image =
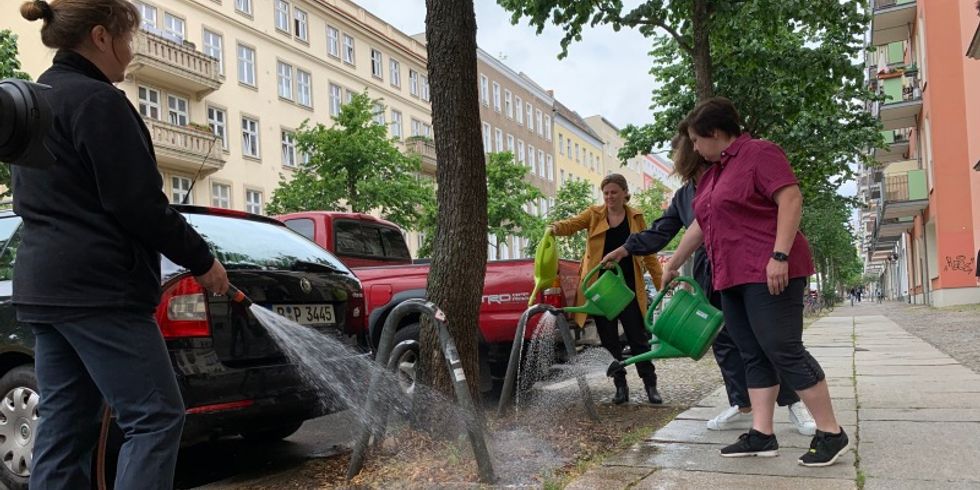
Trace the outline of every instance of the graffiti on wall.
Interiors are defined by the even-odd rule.
[[[974,258],[963,255],[959,255],[955,257],[949,256],[945,256],[946,264],[943,271],[961,271],[969,273],[972,273],[976,264]]]

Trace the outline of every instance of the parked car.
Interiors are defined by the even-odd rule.
[[[223,296],[207,294],[188,271],[163,258],[162,263],[162,297],[155,316],[166,342],[187,411],[182,443],[186,445],[217,436],[242,434],[248,440],[267,441],[283,438],[298,430],[305,420],[345,408],[327,394],[313,392],[300,378],[294,365],[288,361],[264,328],[240,305]],[[350,269],[328,252],[296,234],[274,219],[233,211],[190,206],[175,206],[209,243],[216,256],[226,267],[230,281],[258,304],[277,310],[300,311],[297,321],[355,345],[354,335],[363,323],[363,296],[361,285]],[[38,392],[33,363],[34,338],[31,329],[17,322],[12,304],[12,270],[21,236],[21,218],[9,211],[0,213],[0,397],[3,425],[18,427],[0,433],[0,477],[10,489],[26,488],[34,433],[37,423]]]
[[[286,225],[332,253],[351,267],[363,285],[365,293],[365,320],[358,338],[367,348],[377,347],[384,322],[393,308],[409,298],[425,298],[429,264],[422,261],[413,261],[401,229],[395,224],[366,214],[317,211],[294,213],[278,216]],[[494,379],[503,379],[519,318],[527,308],[533,286],[533,259],[489,261],[485,271],[485,281],[479,320],[479,333],[481,361],[481,386],[485,391],[491,389]],[[558,307],[573,304],[578,287],[580,265],[577,261],[561,260],[556,284],[540,293],[535,302],[543,302]],[[399,366],[406,389],[410,389],[414,378],[414,361],[418,353],[412,349],[399,349]],[[400,322],[395,337],[396,343],[418,339],[420,326],[418,316],[408,316]],[[531,317],[524,337],[530,340],[538,320]]]

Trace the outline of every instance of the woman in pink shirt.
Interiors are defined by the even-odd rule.
[[[740,118],[734,106],[728,99],[717,97],[700,102],[685,120],[695,150],[713,165],[700,178],[694,203],[696,221],[692,223],[677,250],[667,265],[663,280],[665,285],[697,247],[704,244],[713,268],[713,289],[721,291],[726,327],[742,354],[753,415],[753,428],[735,443],[722,449],[720,454],[726,457],[777,456],[778,446],[773,430],[773,412],[780,381],[790,384],[813,414],[818,428],[808,451],[797,460],[803,466],[829,466],[849,449],[848,437],[835,419],[824,371],[802,344],[803,293],[808,277],[814,270],[807,240],[799,230],[802,208],[802,197],[797,180],[781,148],[774,143],[753,138],[741,130]]]

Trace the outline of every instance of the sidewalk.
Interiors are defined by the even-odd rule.
[[[804,468],[795,461],[809,446],[810,438],[797,434],[788,422],[786,409],[776,410],[776,433],[780,446],[779,458],[721,458],[717,450],[736,440],[740,431],[707,431],[704,422],[728,406],[723,387],[717,390],[646,440],[608,459],[570,484],[568,489],[619,488],[653,489],[668,488],[700,488],[885,489],[980,488],[980,376],[882,315],[889,304],[877,305],[866,302],[855,306],[838,307],[833,314],[814,323],[804,333],[805,344],[825,369],[838,419],[849,435],[854,449],[830,468]],[[708,356],[700,362],[714,362]]]

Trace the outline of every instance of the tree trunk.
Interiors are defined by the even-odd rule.
[[[477,85],[476,24],[473,0],[427,0],[426,33],[433,127],[438,158],[437,175],[437,198],[439,210],[427,290],[428,298],[443,310],[460,356],[471,393],[479,408],[478,319],[487,259],[487,208],[486,165],[483,152]],[[433,325],[427,321],[422,324],[418,380],[453,398],[452,387],[445,361],[440,352],[437,333]],[[416,413],[417,417],[432,419],[435,414]]]
[[[709,38],[709,13],[708,0],[694,0],[692,16],[693,44],[692,48],[693,52],[692,56],[694,65],[697,101],[701,101],[714,96],[713,85],[712,65]]]

